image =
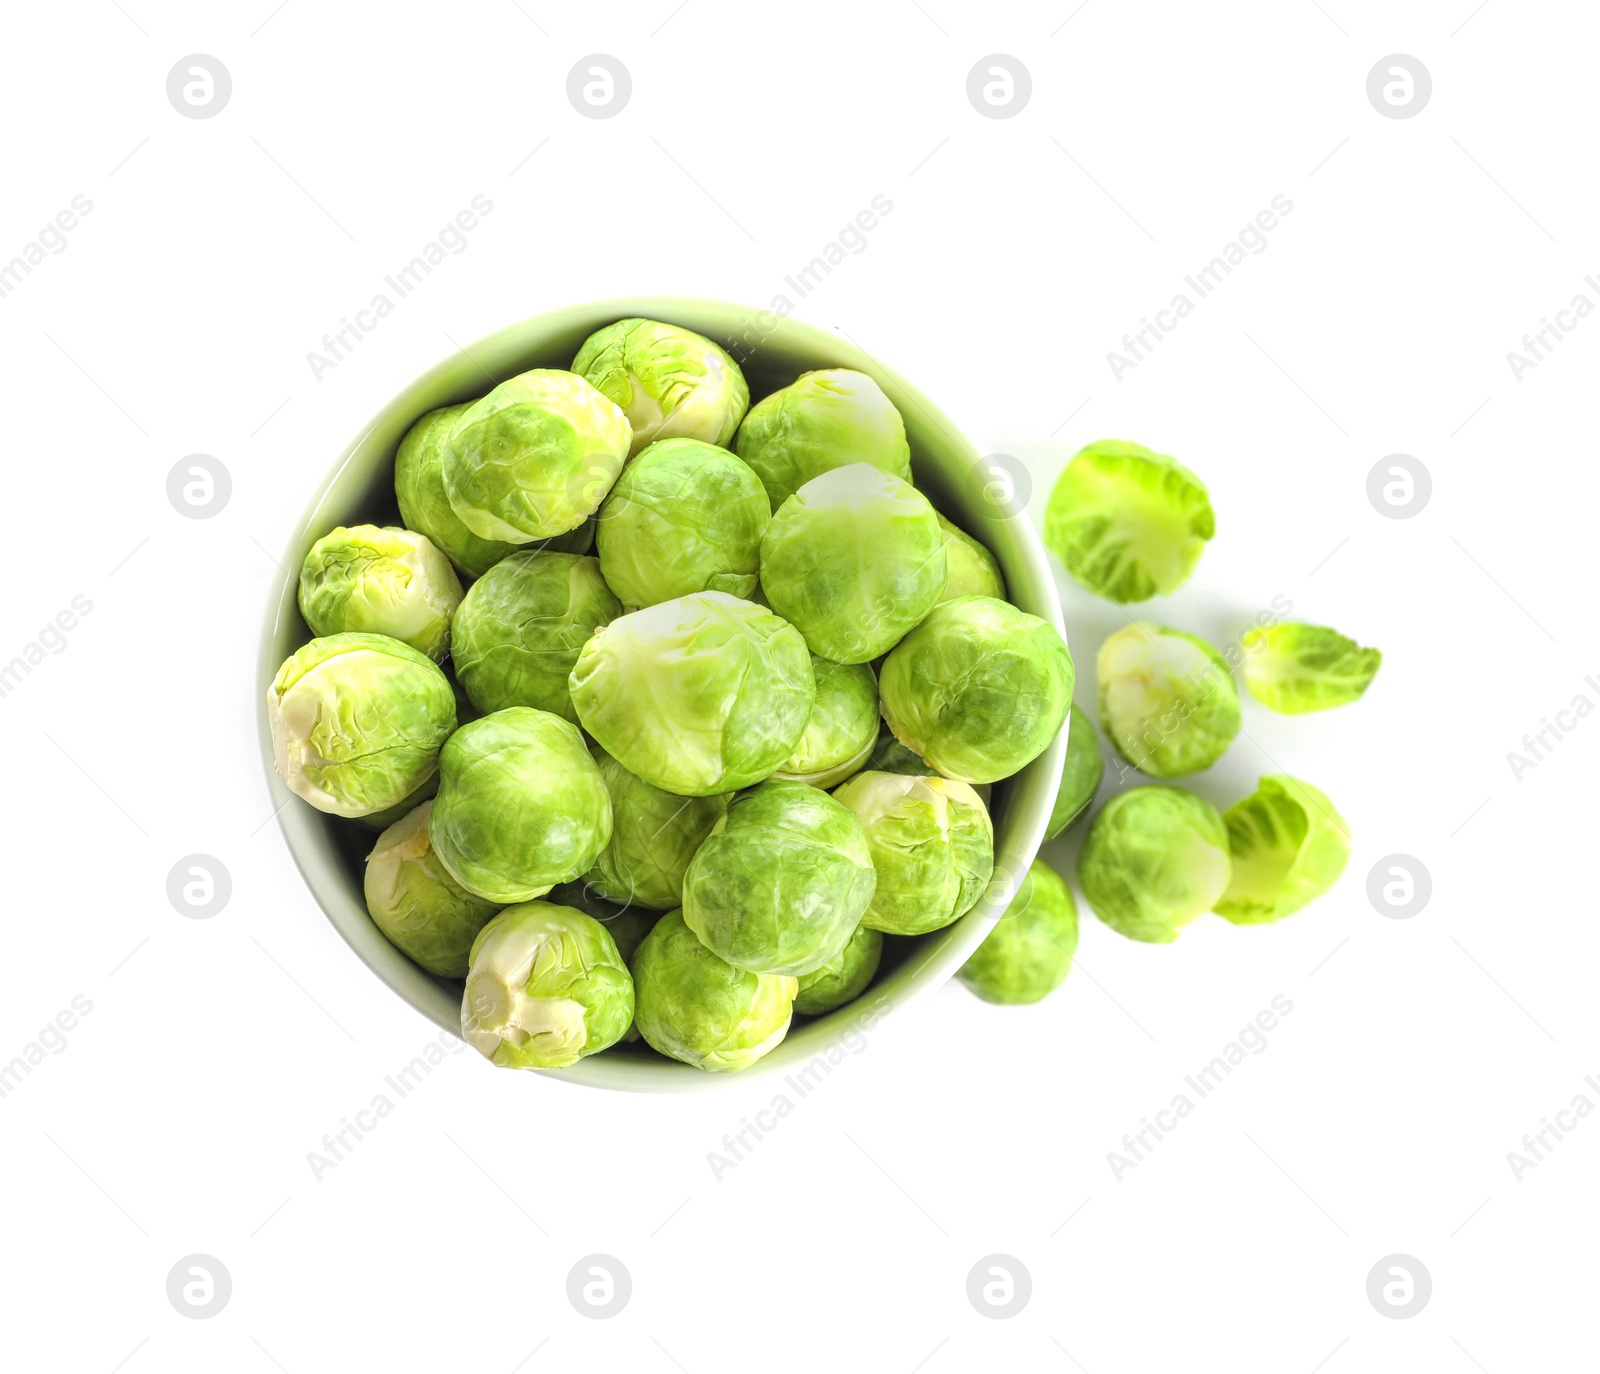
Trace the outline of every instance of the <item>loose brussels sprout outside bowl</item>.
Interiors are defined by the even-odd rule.
[[[318,811],[294,796],[273,768],[273,741],[259,705],[284,660],[312,637],[297,607],[298,573],[314,542],[337,526],[401,526],[393,484],[395,453],[412,424],[428,411],[480,398],[500,382],[537,367],[567,369],[585,338],[614,321],[637,316],[675,324],[710,337],[738,359],[755,401],[792,382],[804,371],[850,368],[874,378],[904,417],[915,481],[940,512],[982,539],[996,557],[1013,604],[1064,631],[1058,596],[1042,544],[1026,515],[982,504],[982,484],[971,479],[982,455],[922,393],[860,349],[820,328],[735,304],[666,297],[612,300],[558,310],[503,329],[439,363],[393,397],[348,447],[312,501],[283,557],[263,628],[255,709],[269,789],[288,848],[311,892],[336,930],[373,973],[423,1015],[453,1034],[461,1034],[462,983],[426,973],[386,939],[369,916],[363,893],[364,862],[378,829]],[[836,1011],[812,1019],[797,1014],[783,1043],[742,1074],[709,1074],[656,1054],[641,1040],[614,1046],[547,1075],[586,1085],[631,1091],[682,1091],[716,1086],[758,1073],[783,1075],[805,1065],[848,1034],[861,1034],[911,998],[943,985],[962,966],[1006,908],[1041,844],[1061,777],[1067,734],[1064,728],[1042,755],[992,790],[996,874],[975,907],[954,924],[926,935],[886,941],[880,970],[866,993]],[[462,696],[461,723],[477,716]]]

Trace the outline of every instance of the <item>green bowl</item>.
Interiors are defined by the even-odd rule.
[[[297,572],[315,539],[337,525],[400,523],[392,486],[393,457],[405,432],[426,411],[477,398],[507,378],[536,367],[566,368],[588,334],[623,317],[641,316],[676,323],[715,339],[739,360],[757,400],[809,369],[846,366],[872,376],[903,414],[917,483],[949,518],[991,547],[1016,605],[1064,630],[1058,595],[1039,538],[1024,514],[1001,519],[981,505],[982,482],[973,478],[981,455],[920,392],[858,348],[817,327],[733,304],[678,298],[637,298],[594,303],[552,312],[501,330],[440,363],[397,394],[346,449],[304,515],[281,560],[284,571],[273,589],[262,635],[257,708],[263,759],[283,836],[305,881],[331,923],[364,963],[407,1002],[436,1024],[458,1035],[461,983],[433,977],[405,957],[376,929],[365,908],[361,869],[374,832],[318,811],[293,796],[276,773],[263,702],[281,662],[311,636],[297,609]],[[973,911],[948,928],[914,939],[886,939],[883,963],[872,987],[858,1000],[822,1018],[797,1018],[783,1044],[740,1075],[709,1074],[657,1055],[641,1042],[616,1047],[549,1074],[575,1083],[631,1091],[676,1091],[713,1086],[763,1073],[812,1080],[826,1072],[828,1051],[847,1035],[856,1050],[885,1015],[919,994],[938,987],[963,963],[1002,913],[1039,848],[1062,774],[1065,730],[1043,756],[993,790],[997,877]]]

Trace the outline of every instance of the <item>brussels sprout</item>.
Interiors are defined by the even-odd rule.
[[[1078,876],[1086,898],[1100,920],[1126,938],[1161,944],[1176,939],[1181,927],[1215,906],[1231,880],[1228,835],[1222,817],[1204,799],[1175,787],[1141,785],[1111,798],[1096,816],[1079,857]]]
[[[924,496],[899,478],[862,463],[850,463],[811,480],[777,510],[761,543],[760,582],[773,609],[797,627],[814,653],[839,663],[860,664],[882,655],[928,614],[945,590],[947,571],[943,537],[935,512]]]
[[[395,460],[395,491],[404,525],[425,535],[464,573],[478,577],[519,545],[477,537],[455,514],[446,495],[443,473],[444,458],[452,428],[470,404],[463,404],[430,411],[414,423],[401,442]]]
[[[794,1011],[809,1016],[818,1016],[834,1010],[856,999],[870,984],[877,971],[882,954],[883,934],[861,924],[840,952],[819,968],[798,978],[799,990],[794,1000]]]
[[[1270,923],[1293,913],[1328,891],[1342,874],[1350,854],[1351,837],[1347,826],[1324,792],[1288,775],[1263,775],[1254,794],[1237,802],[1222,815],[1227,829],[1232,868],[1231,881],[1214,910],[1236,925]]]
[[[433,854],[427,833],[433,803],[427,800],[382,832],[366,860],[363,889],[369,914],[382,933],[407,956],[433,974],[450,978],[464,978],[469,968],[469,952],[480,929],[501,908],[462,889]]]
[[[577,722],[567,682],[582,649],[597,628],[620,616],[623,608],[603,579],[599,562],[591,557],[541,551],[513,553],[490,568],[468,591],[454,617],[450,651],[455,672],[476,709],[488,713],[514,706],[535,707]]]
[[[810,655],[799,632],[768,610],[719,592],[703,592],[624,615],[596,632],[581,653],[570,679],[572,700],[584,729],[629,772],[681,797],[733,792],[767,778],[791,755],[803,732],[816,694]]]
[[[1033,861],[1013,901],[980,946],[958,971],[956,976],[979,998],[1002,1006],[1037,1003],[1061,984],[1069,974],[1078,941],[1077,911],[1072,891],[1058,873],[1041,861]]]
[[[995,598],[968,597],[938,605],[889,655],[879,674],[883,714],[898,740],[944,776],[972,783],[989,783],[1011,776],[1043,752],[1064,724],[1072,699],[1075,672],[1066,644],[1052,625]]]
[[[813,656],[812,663],[817,693],[806,728],[792,754],[775,773],[776,778],[798,780],[817,787],[831,788],[861,768],[871,753],[879,733],[878,693],[875,675],[867,664],[844,665]]]
[[[1212,647],[1193,635],[1146,621],[1137,621],[1107,637],[1097,657],[1100,719],[1120,755],[1147,775],[1161,779],[1177,778],[1208,768],[1222,756],[1242,726],[1236,687],[1226,661]]]
[[[834,791],[835,798],[853,812],[864,828],[877,879],[876,888],[861,924],[888,934],[920,935],[949,925],[973,907],[992,876],[994,864],[992,824],[982,801],[968,784],[943,778],[863,771]]]
[[[1046,832],[1046,840],[1053,840],[1087,813],[1103,776],[1104,765],[1100,753],[1095,728],[1087,714],[1074,704],[1069,712],[1067,752],[1061,782]]]
[[[789,1026],[797,983],[794,977],[751,973],[729,964],[702,945],[677,911],[662,916],[636,950],[633,965],[638,1029],[647,1043],[660,1053],[710,1072],[731,1072],[746,1069],[781,1042]]]
[[[568,372],[537,368],[500,384],[458,417],[443,458],[443,478],[449,504],[465,526],[479,538],[525,544],[576,529],[595,511],[623,468],[632,434],[624,414],[584,379]]]
[[[703,590],[714,590],[745,598],[756,586],[761,544],[771,514],[764,488],[750,467],[727,451],[696,439],[679,438],[656,441],[626,467],[600,509],[597,540],[600,565],[607,583],[628,608],[641,608]]]
[[[820,789],[798,782],[769,780],[735,799],[691,860],[684,881],[682,919],[706,947],[736,967],[759,973],[799,975],[818,969],[841,950],[869,906],[876,884],[873,858],[860,822],[850,810]]]
[[[1333,708],[1361,698],[1382,664],[1381,650],[1363,647],[1333,629],[1298,622],[1286,622],[1245,632],[1239,643],[1246,656],[1241,667],[1247,689],[1256,700],[1280,713],[1297,714]]]
[[[267,694],[268,712],[276,769],[291,790],[319,810],[345,817],[358,817],[384,810],[410,797],[438,770],[440,749],[456,726],[455,698],[448,678],[430,658],[398,640],[375,634],[343,633],[313,640],[285,660]]]
[[[526,902],[585,872],[610,839],[613,815],[604,782],[576,727],[556,714],[518,706],[493,713],[461,727],[447,742],[440,756],[441,784],[429,824],[434,852],[456,880],[471,893],[502,903]]]
[[[948,575],[946,587],[939,601],[947,601],[970,595],[979,595],[1006,600],[1006,587],[995,558],[986,547],[939,514],[938,520],[944,539]]]
[[[632,1022],[635,1006],[633,980],[611,936],[597,920],[575,909],[537,900],[507,907],[484,927],[472,945],[461,1014],[463,1039],[501,1068],[550,1069],[566,1067],[621,1040]]]
[[[846,368],[804,372],[796,382],[766,397],[751,409],[734,441],[734,451],[755,470],[764,483],[774,512],[805,483],[837,467],[864,462],[911,484],[910,453],[901,416],[872,377]]]
[[[692,857],[728,809],[728,795],[686,798],[662,790],[630,773],[602,750],[597,752],[597,762],[611,800],[613,824],[612,837],[584,878],[587,885],[610,902],[662,911],[682,906],[684,876]]]
[[[302,566],[298,584],[298,601],[302,616],[315,636],[348,632],[389,635],[438,661],[446,655],[450,641],[450,618],[462,598],[462,587],[448,559],[423,535],[404,529],[364,525],[336,528],[314,543]]]
[[[1206,487],[1197,476],[1171,458],[1127,441],[1105,440],[1088,445],[1071,460],[1058,481],[1046,508],[1044,542],[1060,557],[1068,571],[1085,587],[1114,602],[1130,603],[1173,592],[1189,578],[1214,530],[1214,516]]]
[[[625,907],[607,901],[586,879],[557,885],[542,899],[552,904],[572,907],[597,920],[612,937],[625,963],[630,964],[638,945],[654,924],[660,913],[637,906]]]
[[[748,409],[749,393],[743,374],[732,358],[712,341],[684,328],[636,317],[603,328],[587,338],[573,362],[573,371],[584,377],[625,412],[634,432],[630,454],[637,454],[650,443],[667,437],[687,437],[726,447]]]

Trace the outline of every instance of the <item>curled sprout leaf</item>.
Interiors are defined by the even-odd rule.
[[[1207,489],[1197,476],[1172,458],[1128,441],[1102,440],[1084,447],[1068,464],[1051,495],[1045,515],[1044,539],[1074,578],[1090,590],[1117,603],[1137,602],[1175,591],[1189,579],[1216,527]]]
[[[1277,713],[1297,714],[1328,709],[1361,699],[1378,671],[1383,657],[1379,649],[1365,648],[1333,629],[1297,622],[1286,622],[1247,631],[1239,641],[1245,656],[1241,667],[1247,689],[1254,698]]]
[[[1329,890],[1342,874],[1350,855],[1351,837],[1347,826],[1326,795],[1311,785],[1286,775],[1263,775],[1255,793],[1234,804],[1222,815],[1227,828],[1232,867],[1231,881],[1216,906],[1216,912],[1235,924],[1264,924],[1292,914]]]

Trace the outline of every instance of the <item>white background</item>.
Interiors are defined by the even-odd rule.
[[[94,609],[1,705],[10,789],[0,1060],[82,995],[94,1009],[0,1105],[5,1364],[49,1370],[732,1369],[1507,1371],[1564,1365],[1589,1339],[1599,1125],[1585,1121],[1518,1182],[1505,1156],[1598,1075],[1592,717],[1518,782],[1505,756],[1600,671],[1592,616],[1595,321],[1517,382],[1505,356],[1600,271],[1593,164],[1595,16],[1579,4],[1261,0],[1247,4],[718,3],[218,4],[89,0],[8,10],[2,262],[80,193],[94,209],[0,305],[8,587],[0,612],[0,659],[9,659],[79,593]],[[1131,437],[1181,457],[1210,483],[1219,531],[1189,588],[1146,612],[1227,643],[1276,594],[1387,654],[1365,701],[1318,717],[1275,717],[1246,701],[1246,734],[1196,789],[1226,805],[1279,767],[1321,785],[1356,832],[1351,868],[1333,895],[1278,927],[1241,930],[1204,917],[1169,948],[1127,943],[1085,913],[1079,967],[1036,1009],[992,1009],[953,985],[898,1013],[720,1181],[706,1156],[776,1091],[765,1080],[673,1099],[601,1094],[451,1056],[335,1169],[315,1178],[306,1158],[436,1034],[355,961],[307,895],[275,828],[258,757],[255,647],[278,552],[336,454],[393,391],[464,342],[557,305],[632,293],[681,293],[764,304],[878,193],[894,210],[796,312],[844,331],[930,393],[981,447],[1028,460],[1035,518],[1064,460],[1093,437]],[[1280,193],[1294,211],[1143,365],[1115,380],[1104,356]],[[320,381],[305,356],[480,192],[495,206],[468,242]],[[1279,993],[1294,1004],[1267,1044],[1119,1182],[1106,1156]],[[596,51],[628,65],[632,103],[613,120],[582,119],[564,95],[568,68]],[[225,62],[234,94],[214,119],[180,118],[164,94],[168,69],[192,52]],[[1415,119],[1381,118],[1364,93],[1368,69],[1392,52],[1427,64],[1434,95]],[[574,1261],[600,1251],[627,1265],[634,1296],[615,1319],[580,1317],[564,1291]],[[987,1320],[965,1298],[968,1269],[995,1251],[1027,1266],[1033,1299],[1012,1321]],[[1398,451],[1430,469],[1432,501],[1412,520],[1384,519],[1366,499],[1368,469]],[[993,52],[1025,63],[1034,93],[1014,119],[981,118],[964,94],[968,69]],[[1433,899],[1411,920],[1385,920],[1366,900],[1367,871],[1392,852],[1426,865]],[[1372,1264],[1399,1251],[1427,1266],[1433,1299],[1409,1321],[1380,1316],[1365,1296]],[[168,1269],[195,1252],[227,1266],[233,1298],[212,1320],[186,1320],[166,1299]],[[201,852],[232,873],[232,900],[211,920],[184,919],[164,891],[174,861]],[[175,513],[165,475],[196,451],[228,467],[232,500],[208,521]],[[1122,612],[1064,589],[1085,704],[1094,649]]]

